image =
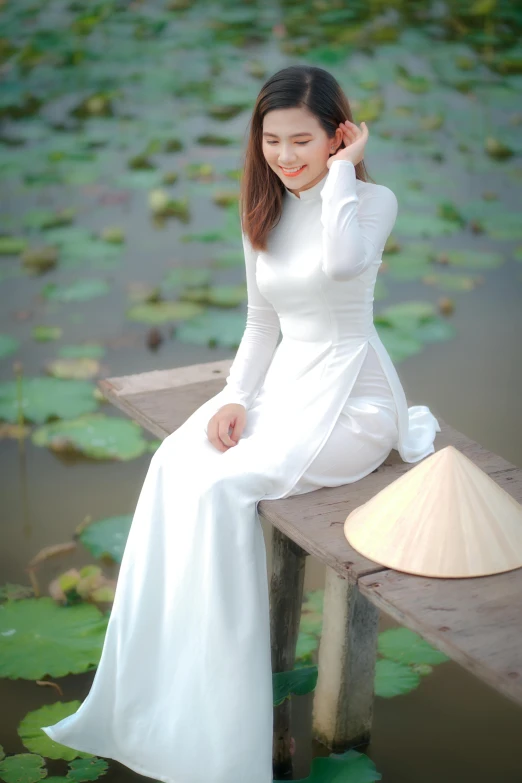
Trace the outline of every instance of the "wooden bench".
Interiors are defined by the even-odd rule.
[[[511,700],[522,704],[522,568],[499,575],[464,579],[435,579],[418,577],[389,569],[359,555],[344,538],[343,525],[347,515],[412,467],[394,450],[377,470],[354,484],[320,490],[280,500],[261,500],[258,506],[259,516],[273,525],[270,589],[272,668],[274,672],[293,670],[302,603],[306,555],[313,555],[326,565],[323,623],[318,659],[318,681],[314,692],[313,735],[335,753],[369,743],[371,732],[379,609],[415,632]],[[227,360],[101,380],[99,384],[106,398],[157,437],[164,438],[183,423],[203,403],[222,389],[232,361]],[[522,499],[522,470],[447,425],[437,416],[441,429],[436,438],[437,451],[452,443],[520,503]],[[291,767],[289,725],[291,700],[285,700],[274,712],[274,768],[280,771]]]

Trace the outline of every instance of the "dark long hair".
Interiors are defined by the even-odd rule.
[[[285,187],[266,161],[262,149],[263,119],[269,111],[286,108],[305,108],[316,117],[329,138],[333,139],[340,122],[353,119],[349,101],[336,79],[327,70],[309,65],[293,65],[280,70],[270,77],[261,89],[255,103],[250,123],[250,131],[246,148],[239,195],[241,225],[253,248],[260,251],[266,250],[269,232],[280,221]],[[363,161],[355,165],[356,179],[368,182],[368,174]],[[346,145],[342,141],[339,150]]]

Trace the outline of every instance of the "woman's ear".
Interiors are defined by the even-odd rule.
[[[340,128],[337,128],[334,137],[331,141],[330,148],[330,153],[335,154],[341,146],[343,139],[343,134]]]

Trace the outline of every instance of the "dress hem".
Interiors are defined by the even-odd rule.
[[[115,761],[132,770],[147,777],[160,781],[163,783],[187,783],[177,778],[173,779],[164,775],[160,775],[156,773],[152,773],[134,762],[130,763],[116,756],[106,755],[100,753],[94,750],[84,747],[82,748],[71,748],[74,750],[90,753],[98,757]],[[42,727],[42,731],[54,741],[67,747],[70,747],[59,741],[54,735],[54,733],[50,727]],[[274,783],[272,774],[267,782],[268,783]]]

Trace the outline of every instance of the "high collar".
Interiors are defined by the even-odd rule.
[[[299,196],[296,195],[285,186],[286,196],[291,200],[297,202],[316,201],[320,200],[320,193],[325,184],[329,171],[329,169],[326,175],[318,182],[315,185],[300,192]]]

